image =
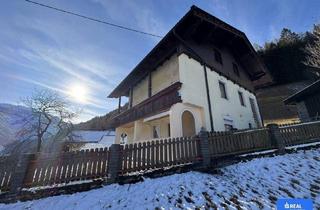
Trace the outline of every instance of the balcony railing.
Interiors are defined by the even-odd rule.
[[[172,105],[176,103],[181,102],[181,98],[178,92],[178,91],[181,87],[181,82],[177,82],[149,98],[129,109],[121,113],[113,118],[112,123],[113,127],[117,127],[124,124],[143,118],[153,115],[165,110],[169,109]]]

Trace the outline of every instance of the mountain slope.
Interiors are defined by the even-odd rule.
[[[17,132],[22,128],[23,122],[25,118],[31,115],[31,111],[27,108],[26,107],[8,104],[0,104],[0,146],[4,146],[15,141],[20,139],[16,136]]]
[[[91,119],[85,122],[80,123],[76,125],[75,124],[75,129],[82,130],[91,130],[98,131],[109,130],[113,130],[115,129],[112,124],[112,120],[115,116],[119,114],[118,109],[116,109],[112,111],[103,116],[98,116]],[[128,108],[128,103],[121,107],[121,112],[123,112],[127,110]]]
[[[30,125],[37,125],[37,118],[32,112],[30,108],[23,106],[8,104],[0,104],[0,146],[8,147],[9,143],[13,147],[12,143],[16,143],[19,141],[28,140],[28,147],[35,143],[36,138],[35,137],[35,129],[29,132],[24,133],[27,135],[19,135],[19,132],[25,128],[25,124],[29,126]],[[56,117],[52,117],[52,122],[48,129],[48,131],[44,136],[45,139],[48,132],[53,134],[57,132],[57,122],[60,120]],[[33,141],[33,143],[30,142]]]

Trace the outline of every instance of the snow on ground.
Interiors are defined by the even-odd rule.
[[[119,185],[115,184],[91,191],[67,195],[56,196],[34,201],[23,202],[7,205],[1,204],[0,209],[103,209],[155,209],[159,208],[168,209],[202,209],[209,208],[213,209],[217,208],[228,207],[228,209],[269,209],[275,207],[275,203],[278,198],[286,198],[290,197],[299,198],[312,198],[315,210],[320,208],[320,149],[312,149],[314,150],[298,151],[297,153],[280,156],[265,158],[259,158],[247,162],[243,162],[220,169],[217,173],[211,174],[196,172],[191,172],[183,174],[179,174],[155,179],[146,179],[142,182],[134,184]]]

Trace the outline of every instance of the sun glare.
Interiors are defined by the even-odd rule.
[[[88,92],[87,88],[83,85],[79,84],[75,84],[71,86],[70,85],[69,91],[68,91],[71,97],[77,102],[82,103],[86,103],[88,99],[88,95],[87,97]]]

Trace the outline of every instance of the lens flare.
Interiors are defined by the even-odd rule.
[[[81,84],[75,84],[71,85],[68,91],[69,95],[72,97],[75,102],[83,103],[87,103],[88,99],[88,90],[86,86]]]

